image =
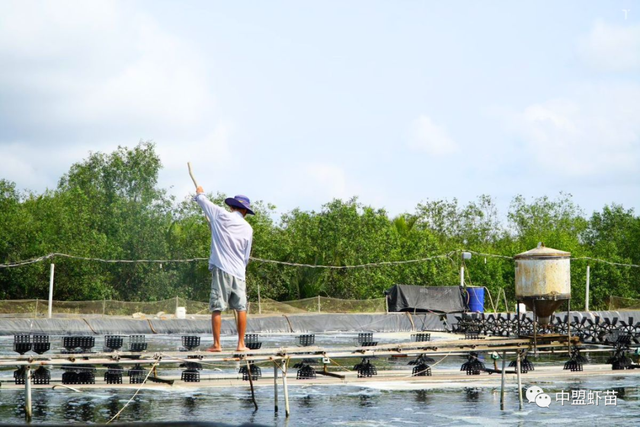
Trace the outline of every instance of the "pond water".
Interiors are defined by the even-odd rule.
[[[552,399],[548,408],[526,401],[524,411],[518,411],[517,388],[511,383],[506,394],[506,411],[500,411],[500,386],[470,387],[454,386],[438,389],[416,390],[416,384],[373,384],[369,387],[337,385],[317,386],[289,386],[291,414],[287,420],[284,416],[284,404],[280,393],[280,414],[273,414],[273,387],[256,387],[256,394],[259,410],[255,412],[248,387],[228,389],[214,388],[177,389],[169,391],[144,390],[137,395],[120,416],[120,422],[149,421],[213,421],[231,424],[254,423],[271,426],[317,426],[322,425],[345,426],[431,425],[445,426],[478,425],[488,426],[581,425],[637,426],[640,419],[640,391],[638,377],[621,375],[566,381],[527,382],[527,376],[523,375],[523,387],[538,385]],[[33,423],[104,423],[114,416],[133,395],[133,390],[99,389],[76,393],[63,389],[33,389]],[[17,390],[0,389],[0,423],[24,424],[24,392]],[[353,345],[356,334],[324,335],[316,334],[316,344],[335,347]],[[148,336],[150,350],[176,350],[180,345],[180,336]],[[263,336],[264,347],[279,347],[295,344],[295,335]],[[379,358],[373,362],[381,369],[392,367],[410,370],[406,360]],[[460,356],[450,356],[433,369],[458,369],[464,361]],[[408,334],[375,334],[375,339],[385,343],[408,341]],[[534,362],[538,365],[563,363],[567,356],[547,356]],[[11,354],[12,337],[0,337],[0,354]],[[0,380],[11,381],[12,369],[0,371]],[[225,337],[222,344],[229,348],[233,345],[234,337]],[[576,404],[584,391],[585,405]],[[96,349],[102,348],[102,342],[96,337]],[[352,359],[343,361],[347,365],[358,363]],[[210,344],[209,337],[203,339],[203,346]],[[224,371],[233,372],[237,367],[227,367]],[[600,361],[607,356],[601,355],[596,358]],[[177,374],[178,370],[162,372]]]

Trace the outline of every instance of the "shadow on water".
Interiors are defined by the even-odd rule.
[[[248,391],[248,392],[240,397],[240,403],[243,410],[254,410],[255,408],[254,402],[250,391]],[[257,398],[256,399],[259,406],[261,404],[260,403]]]
[[[359,395],[359,406],[364,407],[372,407],[376,405],[377,401],[377,399],[373,396],[364,394],[360,394],[362,395]]]
[[[610,389],[616,392],[616,397],[623,400],[628,401],[640,401],[640,397],[639,393],[640,391],[640,387],[614,387]]]
[[[429,403],[431,398],[430,393],[426,390],[417,390],[413,392],[415,397],[415,401],[419,403]]]
[[[50,414],[49,409],[49,395],[46,393],[34,393],[32,396],[32,405],[33,417],[37,419],[38,418],[44,419],[48,415]]]
[[[307,395],[297,399],[298,406],[301,408],[311,408],[317,405],[314,399],[311,395]]]
[[[122,412],[118,418],[119,422],[129,421],[149,419],[153,416],[157,416],[156,408],[157,404],[152,401],[144,401],[141,393],[133,398]],[[130,398],[130,396],[124,396],[116,393],[109,397],[104,405],[107,411],[103,413],[107,421],[111,419],[126,405]]]
[[[99,415],[94,402],[86,400],[83,398],[75,398],[67,401],[62,404],[62,411],[66,420],[71,421],[77,421],[88,422],[96,419]]]
[[[112,395],[107,401],[106,407],[108,411],[108,419],[110,419],[114,417],[120,409],[119,396],[117,395]]]
[[[197,412],[199,404],[197,395],[192,395],[194,396],[186,396],[183,400],[183,406],[185,415],[192,415]]]
[[[479,401],[481,389],[477,388],[469,388],[467,387],[464,389],[465,393],[465,400],[468,402],[474,403]]]

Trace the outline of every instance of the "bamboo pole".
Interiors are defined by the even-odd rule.
[[[287,374],[288,358],[286,358],[282,360],[283,382],[284,397],[285,403],[285,414],[286,418],[288,418],[290,414],[289,400],[288,389],[287,378]]]
[[[31,367],[27,366],[24,374],[25,380],[25,417],[28,424],[32,418],[32,410],[31,387]]]
[[[517,364],[517,368],[516,366],[517,374],[518,393],[519,399],[519,410],[523,410],[523,397],[522,393],[521,374],[521,354],[519,350],[517,353],[517,360],[516,358]]]
[[[591,311],[589,309],[589,305],[590,277],[590,265],[587,265],[586,276],[586,282],[585,303],[585,311],[587,312]]]
[[[48,312],[48,318],[52,318],[52,303],[53,299],[54,277],[54,273],[55,265],[52,263],[50,266],[50,282],[49,291]]]

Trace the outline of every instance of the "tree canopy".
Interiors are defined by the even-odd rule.
[[[541,241],[548,246],[571,252],[574,258],[592,257],[620,263],[640,264],[640,218],[632,210],[613,204],[587,217],[569,194],[560,193],[556,198],[542,197],[530,200],[515,196],[503,221],[491,196],[483,195],[463,206],[456,200],[426,200],[416,206],[415,211],[392,217],[384,210],[361,204],[357,198],[329,201],[318,211],[291,210],[275,220],[275,206],[263,201],[255,202],[255,216],[246,217],[254,229],[253,257],[295,263],[341,266],[426,258],[461,250],[510,256],[531,249]],[[120,147],[112,153],[90,153],[87,159],[73,165],[60,180],[56,189],[39,194],[17,190],[15,183],[0,178],[0,263],[9,263],[57,252],[92,258],[131,260],[176,260],[208,257],[210,237],[205,218],[189,195],[179,202],[157,185],[161,162],[152,142],[142,142],[132,148]],[[253,262],[248,266],[248,290],[250,299],[255,299],[259,285],[262,296],[282,300],[321,296],[350,299],[380,298],[383,290],[397,283],[424,285],[458,285],[459,255],[415,263],[341,270],[308,268]],[[119,264],[56,258],[55,300],[117,299],[126,300],[157,300],[176,296],[207,301],[209,280],[206,262]],[[605,308],[610,295],[640,299],[640,270],[591,261],[591,308]],[[45,298],[48,291],[48,263],[41,262],[14,268],[0,269],[0,299]],[[514,265],[511,259],[477,256],[466,262],[469,283],[487,287],[494,296],[501,290],[514,302]],[[572,261],[572,307],[584,306],[585,270],[589,259]],[[215,204],[223,205],[224,194],[208,194]]]

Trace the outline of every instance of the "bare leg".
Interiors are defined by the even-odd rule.
[[[212,321],[213,341],[214,339],[213,345],[206,350],[210,352],[220,352],[221,350],[220,336],[221,332],[221,311],[212,312]]]
[[[245,335],[246,327],[247,320],[246,311],[237,311],[237,315],[238,323],[237,321],[238,339],[238,345],[236,351],[246,351],[249,349],[245,345],[244,339]]]

